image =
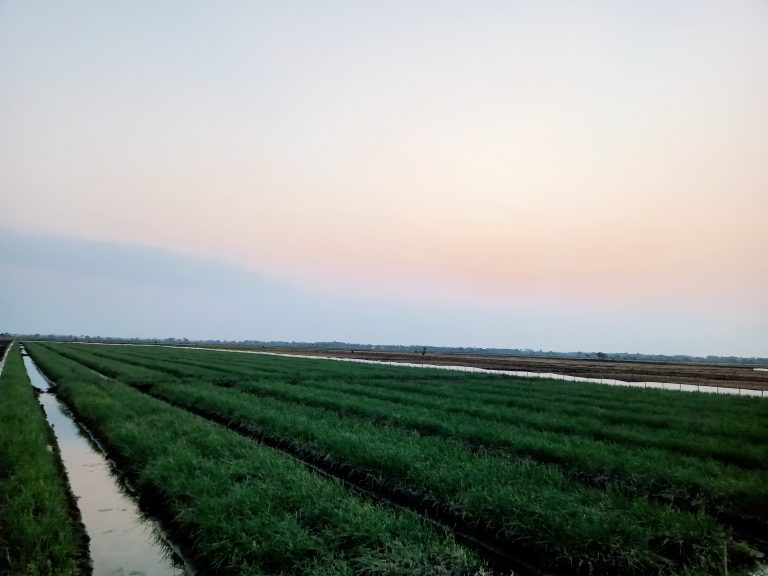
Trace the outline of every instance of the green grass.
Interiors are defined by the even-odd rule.
[[[72,576],[89,573],[86,554],[87,548],[86,537],[67,489],[55,447],[55,439],[47,425],[26,373],[18,346],[14,346],[10,351],[0,381],[0,574],[38,576]]]
[[[570,477],[591,485],[611,486],[632,494],[641,494],[690,509],[709,510],[738,523],[738,516],[763,517],[768,509],[768,492],[765,431],[768,416],[749,413],[764,406],[761,399],[720,397],[719,412],[708,418],[697,417],[703,428],[696,434],[680,426],[679,419],[692,418],[700,400],[712,400],[693,393],[671,393],[671,403],[688,398],[694,406],[679,409],[679,418],[665,417],[666,426],[622,422],[628,409],[636,415],[657,413],[656,407],[636,408],[631,401],[617,410],[604,409],[588,416],[562,409],[561,403],[534,396],[539,387],[512,382],[515,406],[487,400],[475,389],[492,385],[506,392],[502,379],[463,375],[464,381],[455,381],[457,374],[423,369],[406,369],[248,355],[145,347],[63,346],[55,350],[110,375],[132,381],[174,381],[181,374],[186,379],[202,380],[257,395],[291,403],[282,409],[293,410],[292,404],[320,408],[334,413],[365,418],[373,422],[463,442],[471,448],[513,458],[526,458],[558,466]],[[669,392],[642,391],[657,397],[661,409]],[[631,391],[610,389],[611,396]],[[144,369],[131,366],[140,361]],[[169,365],[174,373],[164,372]]]
[[[313,454],[315,460],[366,473],[371,480],[378,478],[383,489],[424,493],[441,508],[469,521],[479,528],[490,527],[494,537],[513,549],[537,554],[551,566],[562,569],[580,563],[599,573],[609,573],[616,569],[626,573],[663,572],[669,557],[677,553],[673,548],[696,550],[695,554],[681,560],[695,566],[717,551],[725,536],[710,520],[658,507],[643,497],[628,497],[615,490],[596,490],[571,482],[557,468],[531,462],[510,461],[475,453],[460,444],[439,438],[420,437],[399,428],[375,425],[362,419],[340,416],[264,398],[254,399],[238,392],[221,390],[206,384],[164,383],[148,389],[151,394],[221,421],[232,421],[258,436],[266,435],[289,441],[297,454]],[[674,543],[666,550],[661,542]]]
[[[422,392],[441,397],[475,401],[494,406],[517,406],[535,411],[585,416],[597,415],[603,423],[640,424],[655,429],[663,428],[742,439],[746,433],[759,440],[768,415],[768,406],[757,398],[719,397],[712,395],[613,387],[587,383],[571,383],[553,380],[524,379],[486,374],[470,374],[431,369],[417,369],[266,356],[206,351],[143,347],[88,346],[88,356],[119,357],[138,365],[172,367],[177,376],[200,375],[200,368],[212,374],[222,371],[248,376],[287,380],[288,376],[301,381],[328,382],[363,382],[372,389],[383,388],[414,393]],[[79,347],[68,347],[61,350],[75,351]]]
[[[320,477],[285,455],[255,443],[196,416],[145,395],[119,382],[105,380],[80,366],[37,345],[28,346],[39,367],[56,382],[58,395],[90,429],[141,495],[143,506],[160,516],[171,534],[191,561],[212,574],[372,575],[465,575],[482,573],[482,565],[472,553],[455,543],[451,536],[435,529],[413,514],[370,503],[350,493],[341,483]]]
[[[251,432],[258,437],[279,439],[297,453],[339,469],[365,475],[371,484],[385,490],[413,493],[455,517],[460,517],[511,549],[536,557],[541,565],[573,572],[615,574],[717,574],[722,568],[722,552],[728,534],[705,514],[692,514],[652,502],[642,493],[628,494],[609,485],[602,490],[587,486],[565,473],[563,468],[529,459],[512,459],[478,451],[452,430],[459,420],[451,420],[441,434],[426,435],[401,416],[427,418],[432,410],[431,426],[455,415],[442,406],[410,406],[404,397],[397,403],[315,387],[317,381],[349,382],[369,375],[370,386],[387,392],[389,384],[424,378],[426,391],[448,372],[399,369],[255,356],[171,350],[157,348],[56,346],[50,347],[103,373],[123,379],[156,397]],[[494,424],[494,419],[472,421],[476,416],[458,414],[478,432]],[[589,461],[591,454],[578,445],[568,445],[582,461]],[[465,397],[472,398],[473,377],[463,375]],[[280,397],[280,391],[304,395],[304,403]],[[504,388],[499,382],[482,378],[479,385]],[[254,387],[271,387],[268,394],[253,396]],[[539,433],[534,428],[521,428],[520,435],[524,441],[524,432]],[[143,368],[132,370],[132,361],[140,362]],[[609,444],[591,439],[597,448]],[[499,438],[504,438],[504,428],[498,428]],[[470,435],[471,427],[459,432]],[[106,391],[110,383],[101,381]]]
[[[269,397],[309,407],[316,407],[344,415],[351,415],[409,430],[416,430],[422,435],[431,435],[458,440],[479,451],[488,451],[511,458],[531,458],[537,461],[558,465],[572,477],[590,484],[612,485],[630,492],[646,494],[660,500],[676,501],[682,506],[703,508],[726,507],[733,512],[747,513],[768,506],[768,488],[765,483],[765,472],[731,465],[699,454],[676,454],[654,446],[654,441],[643,442],[641,437],[636,444],[629,446],[578,434],[578,419],[562,417],[548,430],[543,427],[531,428],[522,422],[509,422],[484,415],[482,411],[469,415],[436,405],[414,401],[369,398],[359,395],[298,385],[288,386],[276,383],[247,382],[226,386],[264,398]],[[655,433],[647,432],[647,436],[655,435],[658,444],[671,433],[662,430]]]

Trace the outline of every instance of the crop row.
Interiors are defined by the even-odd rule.
[[[208,574],[333,574],[452,575],[481,573],[481,562],[449,536],[433,529],[412,513],[400,512],[364,501],[348,492],[341,484],[318,476],[284,455],[240,437],[222,427],[147,396],[119,382],[101,378],[77,364],[31,343],[28,349],[41,369],[57,384],[57,393],[89,428],[141,494],[143,507],[157,513],[190,559]]]
[[[486,392],[504,395],[512,390],[512,399],[520,392],[534,396],[538,394],[543,398],[564,405],[575,404],[586,407],[626,408],[626,402],[628,398],[639,405],[656,407],[663,413],[682,413],[692,417],[696,411],[703,410],[709,413],[731,412],[733,407],[719,401],[716,396],[700,394],[671,394],[667,391],[607,386],[596,383],[570,382],[557,379],[512,377],[487,373],[470,373],[431,368],[413,368],[401,366],[362,364],[336,361],[326,362],[305,358],[307,365],[316,365],[312,370],[324,378],[338,372],[339,365],[345,366],[344,371],[349,374],[367,375],[365,378],[391,380],[411,380],[440,386],[457,382],[476,393]],[[227,364],[251,363],[256,355],[251,353],[224,354],[220,351],[155,347],[155,354],[178,360],[198,355],[207,362],[213,362],[216,357],[222,359],[228,356]],[[742,398],[734,397],[735,403],[748,412],[768,414],[765,404],[746,397]],[[134,354],[147,354],[147,348],[136,347],[131,351],[118,347],[111,347]],[[277,363],[285,360],[275,355],[266,355],[263,359],[273,358]]]
[[[703,436],[700,429],[697,433],[666,427],[651,428],[626,422],[610,415],[587,414],[583,411],[572,413],[552,411],[540,400],[533,406],[524,408],[512,403],[496,404],[485,402],[465,392],[461,397],[445,398],[425,390],[417,384],[408,389],[398,386],[373,386],[369,384],[336,379],[321,380],[315,379],[302,380],[293,375],[288,382],[294,386],[330,394],[341,393],[411,406],[417,406],[444,413],[469,416],[485,421],[504,423],[512,426],[558,433],[565,436],[574,436],[630,446],[655,447],[669,452],[718,460],[748,468],[768,468],[768,447],[757,443],[753,445],[745,444],[745,440],[763,440],[764,430],[756,425],[746,430],[741,437]],[[256,378],[259,383],[266,381],[285,385],[286,379],[273,378]],[[217,373],[220,380],[222,374],[233,374],[232,370],[224,367]],[[246,374],[235,380],[250,381],[254,379]],[[197,373],[198,379],[205,373]]]
[[[352,415],[429,435],[458,440],[478,450],[485,450],[509,457],[526,457],[542,462],[556,464],[573,476],[586,482],[614,486],[690,506],[694,505],[706,509],[716,506],[744,515],[758,509],[768,509],[768,489],[763,472],[743,469],[698,457],[677,456],[661,450],[641,446],[632,448],[552,431],[527,428],[523,425],[507,424],[451,413],[443,413],[422,407],[364,398],[354,395],[260,382],[239,384],[233,387],[245,392],[332,411],[342,415]],[[565,420],[559,424],[567,425],[569,421]]]
[[[745,470],[704,457],[699,453],[683,455],[647,447],[660,444],[641,437],[636,446],[620,445],[562,431],[570,428],[579,429],[579,418],[562,417],[553,423],[553,430],[529,427],[523,423],[486,419],[480,411],[471,415],[451,410],[438,399],[435,403],[414,393],[415,399],[411,401],[401,393],[382,386],[375,387],[341,381],[296,380],[290,385],[275,379],[225,378],[227,367],[212,372],[210,368],[187,368],[187,378],[196,373],[202,376],[219,374],[214,383],[258,395],[335,412],[340,415],[353,415],[404,429],[461,441],[477,450],[490,450],[509,457],[522,457],[559,465],[569,476],[590,484],[618,487],[631,493],[645,493],[657,499],[712,511],[716,509],[733,523],[740,517],[759,516],[768,508],[768,489],[761,471]],[[163,379],[161,374],[140,369],[135,372],[127,358],[122,361],[90,357],[88,351],[64,349],[60,351],[117,377],[132,381],[147,381]],[[747,441],[741,441],[746,455],[754,454]],[[675,432],[655,431],[656,437],[667,438]],[[162,369],[162,363],[152,364],[152,360],[144,358],[145,365]],[[285,411],[296,409],[290,404],[284,404]],[[370,395],[358,393],[370,389]]]
[[[378,425],[370,421],[268,398],[255,398],[249,394],[207,383],[142,379],[133,383],[149,394],[221,422],[228,422],[241,431],[262,439],[278,439],[294,453],[337,470],[347,471],[386,492],[408,492],[451,516],[472,524],[480,533],[511,549],[537,558],[541,565],[570,572],[639,574],[716,573],[721,569],[725,533],[711,518],[661,507],[642,497],[631,497],[611,489],[599,490],[574,483],[560,469],[534,462],[502,459],[469,451],[464,444],[441,438],[419,436],[401,428]]]
[[[573,385],[557,381],[531,380],[487,375],[454,373],[443,370],[417,369],[344,363],[203,351],[140,347],[88,346],[90,354],[113,358],[122,358],[138,364],[161,367],[181,377],[185,375],[200,376],[202,371],[212,374],[226,372],[246,377],[299,381],[309,383],[364,383],[368,390],[397,390],[411,394],[424,394],[488,409],[524,409],[544,415],[596,417],[604,429],[616,424],[641,426],[652,430],[667,429],[689,436],[713,438],[728,438],[762,440],[764,427],[768,414],[768,404],[753,398],[714,398],[709,395],[674,393],[666,391],[620,389],[592,384]]]
[[[421,407],[446,413],[469,416],[484,420],[517,426],[626,445],[631,447],[640,445],[687,455],[697,455],[739,465],[748,468],[757,468],[768,466],[768,449],[762,445],[745,446],[744,439],[758,438],[757,427],[749,431],[749,437],[702,436],[700,431],[696,433],[662,427],[654,428],[625,422],[610,415],[588,414],[584,411],[571,412],[547,410],[539,400],[533,407],[522,407],[509,402],[501,405],[481,401],[470,396],[454,398],[441,398],[422,390],[400,390],[393,387],[372,387],[363,383],[340,381],[296,381],[295,384],[329,393],[341,392],[353,396],[358,396]]]
[[[9,352],[0,380],[0,574],[32,574],[40,576],[76,576],[88,573],[87,537],[68,489],[53,435],[46,423],[40,406],[35,397],[17,344]]]

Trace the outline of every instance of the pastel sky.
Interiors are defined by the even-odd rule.
[[[191,326],[169,316],[163,326],[124,317],[147,303],[135,296],[93,315],[104,334],[310,339],[670,353],[768,355],[768,4],[762,0],[649,2],[483,1],[73,2],[0,1],[0,226],[6,239],[42,235],[124,250],[127,245],[241,270],[232,283],[250,273],[335,311],[304,325],[289,307],[261,325],[242,292],[238,305],[254,323],[252,329],[229,307],[218,320]],[[25,292],[55,298],[21,282],[64,274],[73,287],[84,278],[38,257],[34,274],[6,258],[0,261],[3,307]],[[40,314],[14,312],[12,330],[88,332],[94,325],[65,315],[66,298],[47,329]],[[128,285],[110,276],[110,291],[129,294]],[[194,292],[194,274],[184,285]]]

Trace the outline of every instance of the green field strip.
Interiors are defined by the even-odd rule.
[[[492,543],[479,540],[467,531],[463,531],[457,526],[455,521],[445,524],[438,513],[433,516],[424,516],[432,523],[438,526],[441,530],[453,532],[461,543],[468,544],[473,548],[477,550],[495,566],[500,567],[505,574],[510,567],[522,574],[539,575],[541,572],[524,559],[512,556],[496,547]],[[125,372],[126,364],[126,357],[119,361],[111,359],[105,363],[103,358],[97,358],[81,352],[71,352],[68,348],[64,350],[60,347],[52,347],[45,343],[46,348],[53,348],[56,354],[106,378],[112,378]],[[296,456],[290,455],[314,471],[330,478],[338,479],[358,494],[400,508],[411,509],[409,498],[404,503],[397,498],[387,498],[377,493],[372,492],[364,486],[351,483]],[[131,381],[136,384],[146,382],[148,374],[143,369],[136,373],[130,373]],[[169,374],[159,371],[154,374],[164,379]]]
[[[44,344],[63,356],[76,361],[104,376],[113,377],[129,372],[132,378],[139,379],[145,378],[149,379],[163,377],[179,378],[193,375],[195,373],[180,367],[166,366],[164,362],[147,361],[140,358],[123,358],[105,354],[91,348],[87,349],[79,345],[52,346]],[[210,375],[215,375],[215,372],[210,372]]]
[[[640,446],[682,455],[716,459],[727,464],[733,464],[746,468],[768,469],[768,449],[763,442],[765,435],[764,430],[760,436],[751,428],[749,436],[737,439],[705,436],[701,431],[696,434],[673,429],[657,429],[602,420],[597,417],[556,413],[547,410],[533,411],[507,406],[492,406],[472,401],[472,397],[446,400],[418,392],[402,392],[372,387],[364,384],[351,384],[343,381],[319,382],[310,380],[303,382],[292,382],[289,387],[285,382],[273,382],[275,392],[280,393],[280,387],[299,399],[299,390],[316,391],[321,399],[324,395],[329,399],[335,397],[345,401],[356,397],[387,402],[393,410],[400,406],[419,407],[442,413],[451,418],[469,417],[479,425],[505,423],[515,428],[524,427],[550,432],[557,432],[567,437],[576,436],[598,441],[626,445],[629,449]],[[267,386],[269,383],[257,382],[249,386]],[[745,440],[757,442],[745,445]]]
[[[460,380],[469,378],[480,386],[483,381],[494,390],[507,388],[510,382],[515,381],[523,388],[532,388],[532,392],[539,389],[539,383],[543,382],[557,387],[563,392],[567,391],[577,398],[582,395],[591,402],[603,397],[615,397],[618,391],[619,399],[623,400],[626,396],[623,391],[634,393],[637,400],[641,401],[649,396],[657,396],[660,392],[667,401],[676,402],[683,406],[688,405],[690,393],[681,394],[674,391],[648,390],[607,386],[596,383],[570,382],[546,378],[536,379],[490,374],[471,374],[444,369],[400,367],[385,365],[359,364],[353,362],[331,361],[320,361],[330,370],[335,370],[334,366],[344,365],[362,370],[390,371],[386,373],[388,378],[398,379],[405,373],[420,374],[419,379],[426,382],[430,379],[442,381],[452,376]],[[165,348],[163,354],[186,353],[207,354],[209,358],[229,356],[234,363],[237,356],[243,359],[259,355],[244,353],[235,353],[192,348],[187,350]],[[716,409],[720,404],[717,398],[708,395],[698,399]],[[298,358],[283,358],[287,360],[303,360]],[[369,372],[367,378],[369,379],[375,376]],[[664,392],[673,392],[673,395],[664,395]],[[307,357],[306,361],[318,362]],[[755,400],[752,398],[744,398],[741,400]],[[314,370],[324,370],[321,366]],[[261,354],[261,358],[269,357]]]
[[[313,396],[327,407],[332,407],[331,400],[335,396],[343,402],[350,399],[337,394],[347,393],[399,404],[409,407],[419,407],[445,412],[446,421],[456,422],[465,427],[475,422],[477,426],[505,423],[510,426],[509,431],[514,432],[522,427],[535,429],[545,432],[557,432],[566,438],[576,436],[597,441],[624,444],[631,453],[636,447],[651,448],[686,456],[713,459],[747,468],[765,469],[768,465],[768,449],[764,441],[764,426],[753,426],[748,429],[749,434],[738,439],[711,437],[700,430],[695,434],[671,428],[661,430],[623,424],[599,418],[549,411],[544,404],[541,410],[533,411],[510,406],[491,406],[476,401],[470,392],[456,398],[437,398],[430,394],[417,391],[403,392],[389,388],[347,382],[343,380],[321,381],[311,378],[293,378],[291,386],[285,387],[258,382],[249,385],[274,394],[280,394],[293,400],[302,400],[299,389],[310,387],[329,391],[326,398]],[[690,466],[690,458],[676,464],[672,458],[662,456],[666,466]],[[114,374],[130,375],[130,365],[123,364],[123,370]],[[734,414],[733,419],[743,420],[742,415]],[[463,414],[476,420],[461,419]],[[215,372],[217,379],[221,379],[221,372]],[[235,373],[223,367],[227,374]],[[654,459],[658,459],[660,454],[654,453]]]
[[[344,402],[317,395],[309,398],[294,386],[253,384],[236,385],[236,389],[250,394],[257,393],[261,404],[266,397],[286,403],[282,410],[297,410],[291,403],[333,412],[341,416],[352,416],[410,431],[462,442],[475,451],[488,452],[495,456],[532,459],[544,463],[557,465],[571,478],[588,485],[610,486],[632,494],[645,494],[657,500],[691,509],[718,511],[738,525],[737,517],[753,516],[755,511],[768,509],[768,490],[763,473],[745,470],[701,458],[673,456],[657,450],[642,448],[630,451],[622,447],[604,443],[563,437],[559,434],[456,418],[425,410],[374,402],[363,402],[353,397]],[[315,414],[307,411],[306,418],[315,418]]]
[[[283,410],[292,410],[294,409],[289,406],[287,407],[283,407]],[[279,360],[283,360],[285,359],[281,359]],[[311,416],[309,417],[313,417],[315,416]],[[215,352],[214,354],[216,354]]]
[[[263,447],[210,422],[141,393],[124,384],[92,375],[74,362],[32,344],[29,348],[40,368],[56,383],[58,394],[95,435],[141,495],[142,503],[155,511],[192,561],[211,574],[279,574],[343,575],[372,574],[412,575],[458,575],[480,574],[481,564],[472,553],[412,513],[400,512],[359,499],[341,485],[309,472],[305,467],[273,449]]]
[[[679,414],[674,418],[658,415],[655,407],[652,414],[639,414],[636,406],[628,407],[625,401],[619,409],[613,410],[592,406],[575,406],[566,403],[552,402],[546,398],[533,398],[519,395],[511,399],[501,399],[493,395],[485,395],[469,390],[462,390],[459,385],[453,385],[449,393],[433,390],[426,390],[418,383],[372,383],[340,378],[321,380],[312,377],[300,382],[310,386],[361,393],[385,399],[419,400],[433,402],[437,407],[440,403],[448,409],[472,409],[474,414],[489,416],[497,415],[498,419],[510,418],[510,414],[515,413],[511,418],[516,418],[525,411],[542,416],[557,416],[589,418],[604,425],[635,426],[638,431],[645,430],[671,429],[681,432],[693,433],[700,438],[703,433],[724,439],[737,438],[742,442],[746,438],[757,441],[764,440],[764,422],[744,424],[744,416],[733,408],[726,428],[721,418],[715,422],[702,421],[701,414],[691,415],[686,419]]]
[[[725,452],[723,460],[749,466],[763,466],[766,460],[763,440],[763,430],[768,422],[768,418],[752,418],[757,423],[750,425],[743,423],[749,420],[748,415],[739,410],[743,405],[733,406],[728,418],[720,417],[701,418],[701,412],[687,410],[696,414],[688,420],[688,426],[680,426],[684,421],[680,413],[666,419],[658,413],[665,404],[644,412],[654,414],[655,424],[659,429],[659,421],[664,422],[664,431],[656,434],[672,440],[678,447],[679,452],[707,455],[706,443],[716,452]],[[625,432],[621,430],[622,418],[633,422],[643,411],[625,401],[622,405],[622,411],[608,411],[593,407],[582,410],[586,413],[592,412],[593,417],[600,416],[605,421],[598,420],[592,424],[593,436],[620,441]],[[551,399],[537,402],[517,396],[513,401],[506,401],[512,409],[534,412],[549,413],[555,404]],[[396,387],[403,388],[398,382],[389,382],[387,386],[376,386],[369,382],[364,385],[370,395],[387,394],[388,390]],[[476,394],[471,394],[472,400],[466,400],[470,395],[468,391],[461,390],[461,396],[453,395],[457,403],[472,404],[483,410]],[[184,356],[199,353],[206,353],[215,357],[248,356],[235,354],[218,352],[179,350]],[[727,442],[718,443],[713,436],[721,433],[727,424],[734,429]],[[559,404],[564,415],[571,414],[580,419],[579,407]],[[485,410],[489,415],[493,412],[504,412],[505,406],[499,406],[498,399],[492,399],[493,406]],[[227,364],[218,369],[233,373],[243,374],[242,370]],[[264,360],[275,357],[257,356],[250,364],[262,365]],[[418,390],[412,393],[426,395],[420,382],[410,388]],[[176,350],[150,348],[151,353],[161,352],[165,355]],[[338,377],[351,364],[346,364],[336,369],[334,374]],[[312,371],[313,379],[307,380],[316,385],[323,384],[315,379],[316,371]],[[739,431],[744,433],[737,438],[738,442],[734,446],[733,435]],[[686,450],[686,444],[680,440],[687,435],[691,440],[687,445],[690,449]],[[621,429],[611,437],[611,428],[616,426]],[[626,442],[635,443],[638,439],[630,438]],[[718,398],[722,403],[731,398]],[[542,426],[547,427],[546,418],[540,418],[545,421]],[[523,419],[532,417],[523,413]],[[279,358],[283,363],[290,359]],[[730,441],[730,449],[725,448]],[[146,351],[147,347],[137,349]],[[295,376],[293,380],[302,380]],[[429,397],[434,393],[426,393]],[[564,416],[552,417],[560,419]],[[415,395],[414,402],[419,397]],[[704,442],[698,441],[704,437]],[[91,345],[90,349],[97,348]],[[676,431],[682,428],[681,433]],[[659,447],[664,447],[662,442]],[[381,392],[376,390],[382,388]]]
[[[565,435],[554,431],[539,430],[437,412],[427,409],[373,400],[362,401],[359,397],[298,389],[294,386],[275,384],[253,383],[235,385],[236,390],[336,412],[343,415],[351,415],[409,430],[461,441],[478,450],[488,450],[562,466],[570,475],[588,483],[611,484],[631,491],[644,493],[667,501],[707,508],[715,505],[744,513],[768,508],[768,489],[763,471],[750,471],[697,456],[681,456],[640,445],[633,449],[609,443]]]
[[[765,518],[764,512],[768,507],[768,491],[763,474],[747,471],[697,457],[682,457],[642,447],[631,449],[606,443],[568,437],[561,434],[489,422],[448,414],[436,413],[427,409],[331,394],[326,391],[305,390],[301,384],[290,385],[259,382],[233,385],[250,392],[332,410],[340,414],[350,414],[402,428],[461,441],[475,449],[491,450],[515,457],[525,457],[561,466],[568,475],[590,485],[611,485],[629,493],[641,493],[679,506],[717,511],[718,516],[737,526],[747,517]],[[292,406],[285,406],[284,410],[293,410]]]
[[[701,490],[711,496],[711,500],[743,502],[746,494],[754,503],[766,492],[761,475],[696,457],[683,457],[641,447],[633,450],[603,442],[569,437],[549,431],[538,431],[525,427],[499,423],[460,415],[437,413],[425,408],[368,399],[341,393],[331,393],[307,387],[301,384],[289,385],[267,382],[247,383],[225,383],[241,390],[308,406],[313,406],[383,422],[399,427],[464,441],[476,447],[506,450],[515,455],[530,457],[549,463],[561,464],[591,478],[619,475],[617,485],[632,486],[636,490],[646,487],[646,492],[671,497],[675,492],[682,493],[690,499],[699,499]]]
[[[200,385],[164,383],[156,386],[164,391],[163,397],[199,411],[207,407],[214,414],[211,402],[215,401],[221,417],[249,426],[270,426],[270,431],[290,438],[315,450],[324,449],[326,461],[338,460],[355,469],[368,470],[371,476],[423,493],[443,506],[486,526],[495,525],[510,545],[540,549],[541,556],[560,568],[578,564],[600,573],[673,573],[683,565],[709,574],[718,563],[725,536],[710,518],[665,509],[640,498],[632,499],[616,492],[588,489],[572,484],[554,468],[528,463],[516,463],[470,454],[462,446],[439,439],[419,438],[400,430],[377,427],[367,423],[325,415],[308,420],[305,415],[285,411],[283,405],[271,410],[263,406],[245,405],[237,392],[217,390],[214,386],[202,393]]]
[[[17,344],[9,352],[0,380],[0,574],[18,576],[76,576],[90,574],[87,537],[74,500],[70,494],[64,469],[59,459],[55,438],[47,424],[26,372]]]
[[[224,359],[228,367],[244,363],[289,362],[293,365],[301,362],[316,375],[334,374],[342,370],[348,375],[360,375],[367,382],[372,383],[381,378],[402,381],[407,379],[424,387],[461,384],[461,389],[481,393],[483,387],[488,387],[488,393],[500,395],[490,401],[497,402],[502,398],[515,399],[522,392],[533,398],[540,398],[552,404],[561,403],[566,405],[583,404],[592,407],[603,402],[610,402],[607,407],[626,410],[628,398],[632,400],[632,407],[650,407],[662,414],[679,415],[680,411],[695,413],[694,408],[713,416],[722,411],[730,414],[736,406],[743,413],[768,418],[768,406],[754,398],[723,397],[701,394],[682,393],[649,389],[619,388],[589,383],[571,383],[554,380],[523,379],[505,376],[459,373],[446,370],[383,366],[250,354],[245,354],[193,349],[185,350],[159,347],[124,347],[110,346],[114,353],[124,353],[130,348],[134,350],[144,350],[144,354],[159,355],[181,361],[184,355],[205,357],[208,365],[214,365]]]
[[[199,364],[195,366],[187,365],[187,363],[161,358],[154,357],[146,354],[124,354],[117,356],[106,350],[100,350],[93,347],[89,347],[85,352],[104,359],[115,359],[155,371],[159,371],[175,377],[182,378],[191,376],[197,377],[203,373],[213,378],[221,372],[217,369],[205,366],[205,364]]]
[[[488,404],[497,409],[501,406],[548,413],[558,411],[564,414],[601,417],[603,423],[632,423],[642,426],[691,432],[700,437],[720,436],[761,441],[764,436],[763,431],[768,423],[768,409],[753,398],[715,398],[687,393],[672,394],[662,391],[625,389],[609,390],[612,395],[621,397],[613,409],[575,402],[573,385],[569,385],[567,397],[560,394],[552,394],[550,388],[563,389],[563,382],[544,381],[532,388],[529,380],[512,391],[516,380],[508,377],[493,377],[502,382],[506,382],[505,394],[484,393],[473,387],[477,379],[483,379],[483,375],[462,375],[442,370],[441,379],[427,378],[408,380],[383,381],[370,366],[362,365],[366,379],[360,379],[368,389],[382,388],[455,399],[464,403],[471,396],[474,405]],[[319,370],[314,367],[323,361],[281,358],[219,352],[167,350],[149,350],[150,354],[180,352],[182,357],[206,353],[208,360],[194,364],[247,376],[259,377],[271,374],[276,375],[281,373],[290,379],[293,368],[285,363],[303,364],[304,371],[293,375],[294,379],[322,383],[322,378],[326,376],[347,382],[354,380],[355,366],[349,363],[336,363],[333,370]],[[399,374],[424,375],[425,369],[398,368]],[[283,362],[282,370],[264,370],[264,365],[270,362]],[[248,363],[234,362],[232,357],[249,357]],[[638,393],[645,402],[641,404],[637,398]],[[702,418],[702,410],[711,417]],[[600,386],[603,390],[610,387]]]
[[[206,374],[214,377],[221,375],[222,371],[244,375],[248,373],[253,373],[253,366],[245,370],[239,367],[235,360],[242,354],[219,353],[214,351],[215,357],[205,360],[195,360],[196,354],[189,355],[189,351],[200,352],[208,351],[191,349],[182,351],[183,356],[179,357],[174,356],[166,357],[167,353],[173,353],[173,349],[153,347],[147,351],[147,347],[134,347],[136,351],[130,350],[126,347],[110,346],[111,350],[101,350],[94,346],[87,346],[87,352],[105,359],[109,358],[121,360],[141,366],[153,367],[158,370],[164,370],[169,374],[177,374],[195,376]],[[281,375],[285,371],[280,367],[260,367],[257,372],[257,376]]]

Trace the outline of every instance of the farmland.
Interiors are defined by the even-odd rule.
[[[56,444],[46,424],[41,409],[35,398],[23,365],[18,345],[14,345],[9,352],[0,380],[0,479],[0,574],[25,574],[45,576],[77,576],[89,573],[87,558],[87,542],[75,503],[70,499],[56,451],[51,448]]]
[[[143,506],[158,516],[190,560],[210,574],[475,574],[490,572],[585,574],[720,574],[747,566],[768,525],[768,445],[764,432],[768,419],[768,402],[758,399],[623,388],[443,371],[156,347],[29,343],[28,351],[56,386],[59,396],[92,432],[138,491]]]
[[[710,364],[702,362],[614,360],[583,359],[570,357],[551,357],[507,355],[499,354],[430,352],[422,356],[418,348],[412,353],[372,350],[299,347],[236,346],[227,344],[216,347],[246,350],[262,350],[311,356],[328,356],[338,358],[466,366],[484,369],[564,374],[569,376],[599,379],[615,379],[630,382],[664,382],[702,386],[741,388],[757,390],[768,390],[768,371],[755,371],[753,366],[748,365]]]

